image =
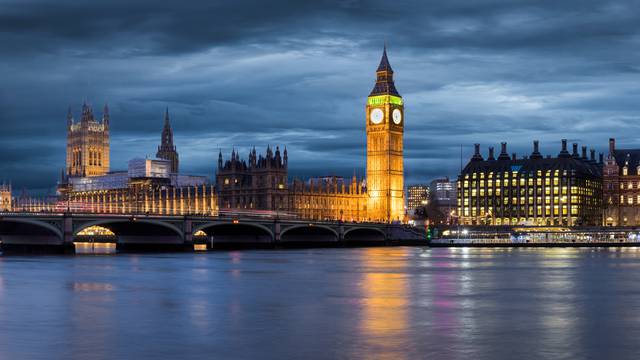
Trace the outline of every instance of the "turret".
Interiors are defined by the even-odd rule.
[[[104,125],[105,129],[107,129],[109,128],[110,118],[109,109],[107,104],[105,104],[103,109],[103,113],[102,124]]]
[[[83,102],[82,110],[81,123],[86,123],[90,122],[94,120],[92,108],[85,102],[84,104]]]
[[[286,146],[285,146],[283,154],[283,165],[284,167],[288,167],[288,157],[287,150]]]
[[[218,164],[218,169],[222,169],[223,165],[223,159],[221,151],[221,149],[219,149]]]
[[[71,106],[69,106],[67,116],[67,127],[70,128],[73,124],[74,121],[72,113]]]

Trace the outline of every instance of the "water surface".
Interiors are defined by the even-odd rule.
[[[640,348],[640,248],[586,249],[433,249],[396,248],[285,250],[211,252],[204,254],[159,254],[103,256],[68,256],[0,257],[0,359],[413,359],[638,359]]]

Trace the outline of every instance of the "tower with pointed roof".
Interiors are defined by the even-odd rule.
[[[404,202],[403,145],[404,111],[403,101],[394,84],[393,71],[389,62],[385,45],[380,63],[376,71],[376,82],[373,89],[367,98],[366,113],[367,154],[366,179],[367,183],[368,205],[367,214],[371,220],[382,221],[393,221],[402,220],[404,216]]]
[[[80,122],[74,122],[74,120],[71,108],[69,108],[67,115],[67,143],[66,172],[68,176],[73,177],[100,176],[109,172],[110,162],[109,110],[106,104],[104,107],[102,121],[98,121],[94,116],[93,110],[91,106],[85,103],[83,103]]]
[[[160,159],[164,159],[170,161],[170,172],[176,174],[178,173],[179,169],[179,156],[176,147],[173,142],[173,132],[171,127],[168,108],[166,108],[164,116],[164,124],[161,137],[161,142],[159,146],[157,152],[156,157]]]

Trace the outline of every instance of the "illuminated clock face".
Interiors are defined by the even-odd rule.
[[[384,117],[384,114],[382,110],[383,109],[375,108],[371,110],[370,117],[372,123],[375,124],[379,124],[383,121]]]
[[[392,118],[394,123],[398,125],[402,122],[402,112],[399,110],[401,109],[394,109],[392,113]]]

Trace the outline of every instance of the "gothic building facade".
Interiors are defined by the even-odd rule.
[[[611,138],[609,141],[609,151],[604,165],[603,174],[604,207],[603,220],[604,225],[609,226],[636,226],[640,225],[640,149],[616,149],[615,139]]]
[[[80,122],[75,122],[70,107],[67,116],[67,139],[66,172],[67,176],[79,177],[104,175],[109,172],[110,166],[109,111],[108,106],[104,106],[102,121],[100,122],[95,118],[92,107],[83,103]]]
[[[216,186],[218,193],[220,208],[281,211],[289,210],[287,202],[288,196],[288,155],[285,147],[282,155],[278,146],[275,151],[268,147],[264,156],[258,155],[254,147],[250,152],[248,158],[248,162],[240,159],[240,156],[234,149],[231,154],[231,158],[225,162],[220,151],[218,158],[218,165],[216,173]]]

